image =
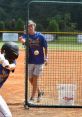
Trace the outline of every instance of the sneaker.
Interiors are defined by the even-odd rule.
[[[33,98],[29,98],[31,99],[27,102],[30,104],[34,104],[34,99]]]
[[[37,102],[40,102],[41,99],[44,94],[44,92],[39,92],[38,95]]]

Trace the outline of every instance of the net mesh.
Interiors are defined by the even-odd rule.
[[[41,101],[39,103],[36,101],[32,104],[34,105],[49,106],[62,105],[66,105],[66,106],[70,105],[79,106],[77,105],[82,106],[82,90],[81,81],[82,73],[81,69],[82,65],[82,50],[81,23],[79,19],[81,18],[80,11],[81,13],[81,4],[59,3],[48,3],[44,2],[40,3],[38,2],[34,2],[29,5],[29,19],[31,19],[35,21],[37,25],[37,30],[42,32],[44,34],[48,44],[48,65],[46,66],[44,65],[43,73],[42,74],[39,79],[39,84],[40,88],[44,93],[44,94]],[[27,92],[28,98],[28,104],[32,91],[32,87],[28,80],[28,94]],[[78,15],[76,15],[77,13],[72,11],[74,10],[77,11],[74,9],[77,9]],[[35,100],[37,99],[37,95],[36,94]],[[54,23],[50,24],[54,21]]]

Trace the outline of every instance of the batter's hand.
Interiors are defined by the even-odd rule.
[[[15,69],[16,65],[13,63],[14,64],[10,64],[9,67],[10,71],[16,70]]]
[[[0,54],[0,63],[2,64],[5,59],[4,54]]]
[[[5,59],[2,63],[2,66],[5,68],[9,68],[9,61]]]

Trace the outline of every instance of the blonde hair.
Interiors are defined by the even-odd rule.
[[[34,25],[36,28],[36,23],[34,21],[30,20],[28,20],[28,25]]]

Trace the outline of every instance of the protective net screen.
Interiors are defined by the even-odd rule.
[[[36,2],[32,2],[29,6],[29,18],[27,19],[30,19],[36,22],[36,30],[41,33],[44,34],[46,41],[47,39],[48,47],[48,63],[46,66],[44,63],[43,68],[43,70],[41,75],[38,79],[37,82],[41,92],[42,92],[42,96],[38,102],[38,90],[36,93],[35,97],[31,102],[30,100],[32,93],[32,91],[33,87],[29,81],[29,75],[28,78],[28,85],[27,89],[28,91],[27,95],[28,99],[27,98],[28,102],[27,104],[30,106],[82,106],[82,59],[82,32],[81,34],[82,28],[82,23],[81,21],[82,17],[81,13],[82,9],[82,5],[81,4],[65,3],[57,3]]]

